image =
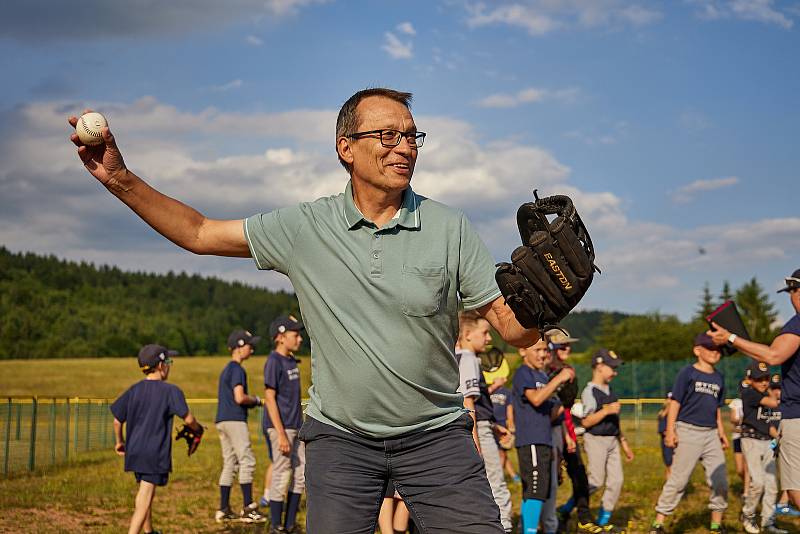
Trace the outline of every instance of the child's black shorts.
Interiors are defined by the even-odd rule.
[[[736,438],[734,439],[733,440],[733,447],[734,453],[742,453],[741,440],[741,438]]]
[[[551,484],[552,462],[554,461],[553,450],[552,446],[536,444],[517,447],[521,480],[522,478],[523,499],[530,499],[547,500],[550,493]]]
[[[145,473],[135,472],[135,477],[137,482],[145,481],[153,484],[156,486],[166,486],[168,481],[169,473]]]

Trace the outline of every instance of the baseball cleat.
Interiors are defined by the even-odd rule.
[[[258,510],[258,503],[251,503],[241,512],[240,521],[247,523],[264,523],[267,521],[267,517]]]
[[[224,510],[217,510],[215,514],[215,521],[218,523],[223,523],[233,521],[239,521],[239,516],[234,513],[228,508]]]

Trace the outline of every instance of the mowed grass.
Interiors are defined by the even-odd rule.
[[[110,450],[83,454],[70,464],[0,480],[0,532],[58,533],[63,532],[111,533],[125,531],[132,510],[136,486],[131,474],[123,472],[123,460]],[[214,523],[213,515],[218,506],[217,481],[221,464],[219,441],[213,425],[214,404],[197,403],[190,406],[208,429],[200,449],[188,459],[181,441],[173,449],[174,468],[167,487],[158,489],[154,510],[154,527],[167,532],[268,532],[265,526],[238,526],[227,529]],[[0,394],[56,396],[114,397],[140,377],[134,358],[114,359],[0,361]],[[664,479],[655,421],[643,418],[637,430],[632,419],[625,419],[624,428],[636,454],[634,461],[625,465],[625,482],[614,520],[619,525],[631,524],[630,532],[646,532]],[[189,399],[216,397],[217,375],[227,361],[225,357],[178,358],[169,379],[184,389]],[[707,533],[709,515],[707,508],[708,494],[702,469],[698,466],[684,498],[674,516],[667,521],[668,531],[674,533]],[[254,493],[259,496],[263,489],[263,476],[269,461],[257,418],[254,414],[249,422],[257,460]],[[733,469],[732,452],[729,451],[730,506],[725,520],[734,533],[740,531],[738,517],[741,507],[741,484]],[[262,355],[246,362],[252,392],[261,392]],[[800,532],[800,520],[780,517],[778,524],[793,532]],[[309,384],[309,360],[303,357],[301,365],[304,388]],[[571,491],[568,478],[559,489],[559,504],[566,500]],[[515,513],[519,510],[521,487],[511,483]],[[241,493],[235,487],[232,498],[234,509],[241,507]],[[599,506],[599,495],[592,498],[593,511]],[[299,517],[304,521],[304,506]]]

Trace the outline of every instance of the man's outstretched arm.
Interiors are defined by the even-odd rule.
[[[96,146],[87,146],[80,141],[74,132],[69,138],[78,147],[77,153],[88,172],[160,234],[179,246],[196,254],[241,257],[251,257],[244,233],[242,220],[217,220],[209,219],[191,207],[156,190],[127,168],[113,136],[107,127],[102,132],[104,143]],[[79,119],[70,116],[68,123],[74,127]]]

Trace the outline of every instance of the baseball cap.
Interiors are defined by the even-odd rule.
[[[574,338],[570,336],[569,332],[556,328],[552,328],[554,329],[547,330],[545,334],[547,339],[549,340],[549,343],[555,346],[565,345],[571,343],[577,342],[580,338]]]
[[[695,336],[693,346],[701,346],[707,349],[719,351],[721,348],[720,346],[716,345],[711,337],[705,333],[700,333]]]
[[[262,338],[259,336],[255,336],[248,331],[244,330],[236,330],[230,334],[227,341],[227,345],[230,350],[247,345],[255,346]]]
[[[167,363],[171,363],[170,357],[178,355],[177,351],[167,349],[166,347],[156,344],[149,344],[142,347],[138,354],[138,363],[142,371],[147,371],[154,368],[161,362]]]
[[[777,373],[776,373],[772,375],[770,379],[770,383],[769,387],[775,389],[780,389],[782,386],[782,379],[781,374]]]
[[[274,339],[279,334],[289,331],[299,331],[305,328],[304,327],[303,323],[289,314],[288,316],[281,316],[272,321],[269,327],[270,338]]]
[[[785,278],[786,287],[779,290],[778,289],[778,293],[782,292],[786,292],[790,291],[794,289],[800,288],[800,269],[796,269],[790,277]]]
[[[616,368],[624,363],[618,355],[613,350],[609,350],[604,348],[600,348],[592,355],[592,367],[602,363],[608,365],[609,367]]]
[[[762,362],[757,362],[753,361],[746,369],[746,377],[755,380],[770,376],[769,367],[766,363]]]

